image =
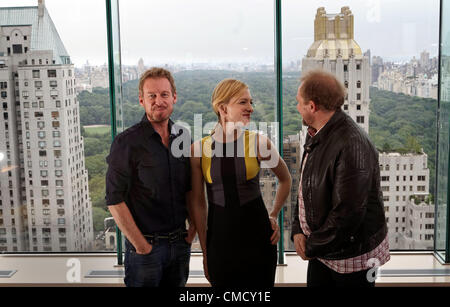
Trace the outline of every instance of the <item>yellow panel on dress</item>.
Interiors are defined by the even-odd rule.
[[[245,131],[244,143],[245,157],[246,175],[246,179],[249,180],[253,178],[258,174],[260,170],[260,166],[257,158],[256,147],[256,141],[257,133],[249,131]]]
[[[202,144],[201,148],[202,152],[201,159],[201,163],[203,175],[205,181],[211,184],[212,183],[211,172],[211,168],[212,146],[212,138],[211,136],[207,136],[202,139]]]
[[[244,138],[243,137],[244,145],[244,149],[246,173],[246,180],[249,180],[257,176],[260,170],[260,166],[257,158],[256,147],[256,139],[257,135],[255,132],[245,131]],[[202,170],[205,181],[211,184],[212,183],[211,170],[212,146],[212,137],[208,136],[202,139],[202,157],[201,162]]]

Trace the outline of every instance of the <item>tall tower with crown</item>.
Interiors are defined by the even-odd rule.
[[[369,128],[369,108],[370,100],[369,96],[370,76],[370,67],[369,58],[363,55],[361,49],[354,39],[354,17],[349,7],[342,7],[340,14],[327,14],[324,7],[317,8],[314,27],[314,42],[309,49],[306,56],[302,61],[302,74],[313,69],[323,69],[332,73],[344,84],[347,90],[347,95],[343,108],[368,134]]]

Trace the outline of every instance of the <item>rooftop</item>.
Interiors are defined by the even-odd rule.
[[[54,59],[56,64],[70,64],[70,57],[62,41],[50,16],[46,8],[44,6],[44,13],[43,17],[39,17],[38,12],[38,6],[30,6],[28,7],[0,7],[0,26],[18,26],[31,25],[32,29],[31,40],[31,50],[52,50],[54,54]]]

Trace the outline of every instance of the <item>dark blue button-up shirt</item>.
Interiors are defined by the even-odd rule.
[[[186,194],[191,188],[190,179],[190,165],[189,158],[191,139],[188,131],[169,120],[170,141],[169,148],[165,147],[159,134],[155,131],[145,114],[140,123],[133,126],[116,136],[111,146],[110,154],[106,159],[108,166],[106,177],[106,200],[107,206],[116,205],[122,202],[126,203],[139,229],[144,235],[160,232],[169,232],[181,227],[185,227],[185,221],[187,217]],[[172,150],[175,146],[178,150]]]

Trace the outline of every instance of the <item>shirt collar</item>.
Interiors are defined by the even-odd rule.
[[[306,152],[311,152],[314,147],[319,144],[322,139],[326,139],[329,133],[334,130],[335,126],[340,124],[347,116],[341,109],[338,109],[326,124],[317,131],[314,129],[310,130],[308,127],[308,134],[305,141],[304,147]],[[318,135],[317,135],[319,131],[322,132]]]
[[[307,131],[308,131],[309,136],[313,137],[319,133],[322,128],[327,124],[325,123],[322,127],[317,130],[311,127],[308,127]]]
[[[150,136],[153,136],[154,133],[156,133],[151,123],[148,119],[146,114],[144,114],[141,120],[141,122],[145,128],[146,133]],[[177,136],[179,133],[176,128],[172,120],[169,117],[168,127],[171,136],[172,135]]]
[[[311,127],[308,127],[307,131],[310,137],[314,137],[315,136],[323,129],[324,130],[328,130],[323,128],[333,125],[342,115],[341,114],[342,111],[339,109],[337,110],[336,110],[332,117],[323,125],[317,130]]]

